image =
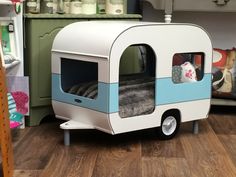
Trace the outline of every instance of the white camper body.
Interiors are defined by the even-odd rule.
[[[68,121],[60,125],[61,128],[66,130],[75,129],[97,129],[111,134],[115,134],[144,129],[156,127],[165,126],[171,130],[161,131],[168,136],[173,133],[171,126],[173,123],[174,129],[182,122],[192,121],[207,118],[210,106],[211,92],[212,45],[209,36],[201,27],[190,24],[175,24],[121,21],[90,21],[88,22],[78,22],[67,26],[58,33],[54,41],[52,49],[52,104],[56,117]],[[121,59],[128,48],[132,48],[139,54],[132,54],[136,59],[141,60],[144,53],[146,61],[141,64],[144,69],[132,69],[135,71],[129,72],[125,71],[123,75],[135,75],[136,78],[150,75],[153,79],[153,102],[154,106],[151,112],[122,117],[120,112],[121,106],[121,100],[120,96],[122,88],[120,83],[122,79],[121,69],[121,65],[128,66],[125,62],[121,63]],[[93,98],[88,96],[90,93],[86,96],[78,94],[79,86],[86,82],[93,83],[96,94]],[[189,71],[189,66],[198,69],[198,73],[194,71],[194,78],[187,80],[183,78],[190,73],[185,73],[186,67]],[[137,61],[131,59],[127,56],[125,61],[130,59],[135,62],[130,66],[137,65]],[[78,88],[77,93],[67,90],[72,90]],[[142,95],[144,91],[139,93],[134,93],[139,96]],[[166,117],[170,117],[166,121],[162,120]],[[180,72],[180,77],[174,74]],[[129,109],[135,110],[135,106]],[[86,92],[91,88],[87,87]],[[137,108],[137,113],[141,108]],[[143,86],[137,86],[139,89]],[[179,117],[173,120],[173,117]],[[149,60],[150,54],[152,59]],[[146,93],[150,96],[149,92]]]

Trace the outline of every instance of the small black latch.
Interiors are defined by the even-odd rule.
[[[74,99],[74,101],[78,103],[82,103],[83,102],[79,99]]]

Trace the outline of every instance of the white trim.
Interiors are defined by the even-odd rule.
[[[176,109],[180,111],[181,122],[185,122],[202,119],[207,118],[210,107],[210,99],[205,99],[207,100],[201,100],[171,104],[156,106],[155,111],[151,114],[132,117],[126,118],[120,118],[119,113],[116,113],[110,114],[110,122],[115,134],[144,129],[158,127],[161,125],[161,118],[165,111],[172,109]]]

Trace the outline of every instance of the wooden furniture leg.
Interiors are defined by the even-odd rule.
[[[13,175],[13,152],[11,136],[10,127],[9,123],[10,124],[8,108],[7,92],[5,74],[5,70],[2,65],[1,54],[0,57],[0,139],[1,147],[0,145],[1,151],[2,160],[3,172],[3,176],[6,177],[12,177]]]

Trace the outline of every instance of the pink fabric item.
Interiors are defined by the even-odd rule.
[[[20,124],[19,122],[11,121],[10,122],[10,128],[15,128],[21,125]]]
[[[22,0],[11,0],[13,3],[22,2]]]
[[[185,62],[185,63],[181,65],[182,71],[181,82],[194,82],[198,81],[196,79],[196,72],[194,66],[189,62]]]
[[[29,100],[28,95],[26,93],[19,91],[15,91],[17,92],[11,92],[12,95],[15,101],[16,105],[17,112],[21,113],[22,114],[26,114],[28,111],[27,104]]]

